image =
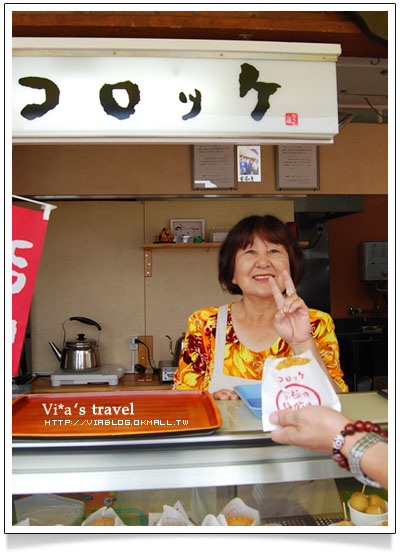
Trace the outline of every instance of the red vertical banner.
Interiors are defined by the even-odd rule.
[[[48,222],[44,217],[43,211],[36,211],[16,206],[12,206],[12,215],[12,343],[12,376],[17,375],[28,318],[35,281]]]

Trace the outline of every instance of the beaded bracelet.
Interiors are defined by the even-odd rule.
[[[387,437],[386,433],[380,426],[369,421],[364,421],[358,420],[353,423],[348,423],[344,428],[333,440],[332,447],[333,445],[332,456],[333,460],[341,467],[350,471],[350,467],[347,459],[342,455],[341,450],[344,444],[346,435],[352,435],[356,432],[372,432],[380,436],[381,440],[385,440]]]

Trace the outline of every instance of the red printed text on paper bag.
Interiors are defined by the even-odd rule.
[[[12,340],[13,344],[12,351],[12,376],[17,375],[30,307],[34,285],[47,226],[48,220],[43,219],[43,211],[36,211],[16,206],[13,206],[12,221]]]
[[[274,431],[278,426],[269,422],[269,415],[276,410],[299,410],[308,406],[327,406],[336,410],[341,411],[341,405],[338,397],[328,377],[311,352],[307,351],[301,355],[281,358],[267,358],[264,364],[261,390],[262,398],[262,418],[264,431]]]

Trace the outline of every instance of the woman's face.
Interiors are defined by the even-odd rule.
[[[289,256],[285,248],[280,244],[274,244],[255,235],[252,243],[248,245],[245,249],[241,249],[236,253],[235,262],[235,269],[232,282],[240,287],[244,296],[254,296],[265,297],[272,296],[271,290],[268,278],[272,276],[283,293],[285,286],[282,274],[285,269],[290,275],[290,263]]]

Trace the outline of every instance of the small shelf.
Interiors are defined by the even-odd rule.
[[[195,243],[159,243],[143,244],[142,247],[144,250],[161,249],[166,249],[197,248],[195,249],[202,248],[213,248],[220,247],[223,243],[211,242]],[[309,246],[309,241],[299,241],[298,243],[300,247]]]
[[[223,244],[214,242],[209,243],[205,242],[199,243],[195,243],[159,243],[143,244],[142,247],[144,250],[159,249],[170,249],[191,248],[210,248],[219,247]]]
[[[221,246],[221,243],[194,243],[159,243],[143,244],[142,247],[144,251],[144,277],[152,277],[152,250],[155,249],[189,249],[187,248],[202,249],[217,248]]]
[[[195,243],[159,243],[141,244],[144,251],[144,277],[152,277],[152,249],[200,249],[219,248],[223,243],[211,242]],[[298,243],[300,247],[308,246],[310,242],[300,241]]]

